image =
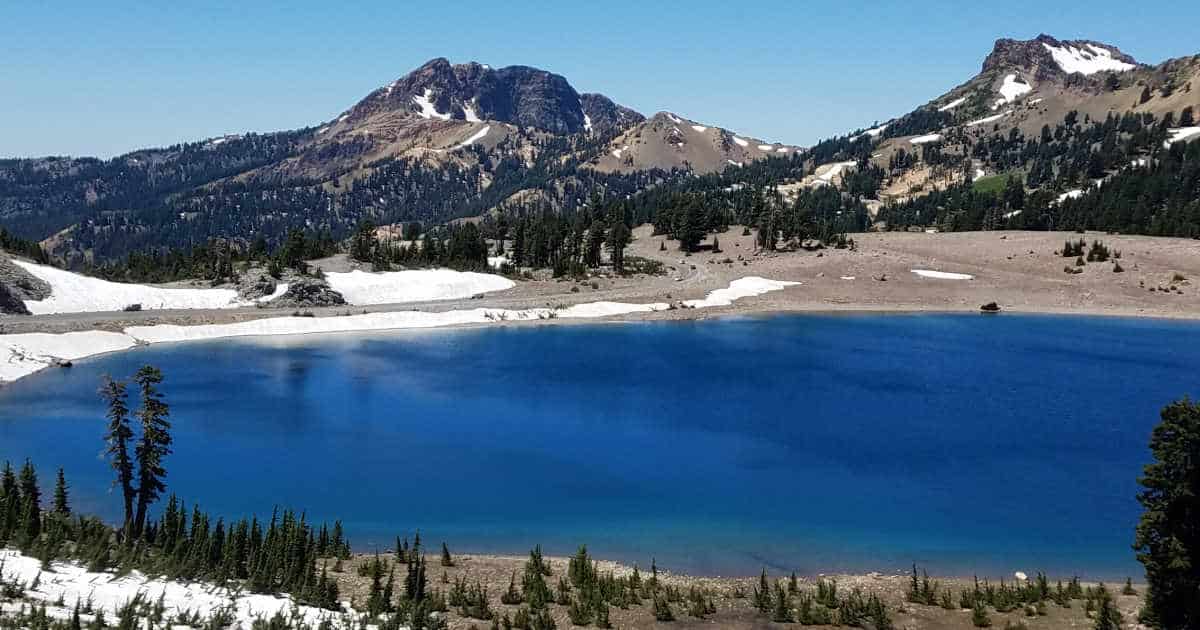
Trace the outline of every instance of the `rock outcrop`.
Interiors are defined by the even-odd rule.
[[[327,282],[321,279],[313,278],[301,278],[290,283],[287,291],[281,296],[270,302],[272,306],[288,308],[299,308],[337,306],[346,304],[344,297],[339,293],[331,288]]]

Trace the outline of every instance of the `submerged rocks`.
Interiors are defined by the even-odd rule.
[[[33,275],[11,262],[9,258],[0,253],[0,313],[9,314],[31,314],[23,302],[27,300],[38,301],[50,297],[52,290],[50,284]]]
[[[288,284],[288,289],[284,294],[271,302],[271,306],[282,307],[316,307],[345,305],[346,301],[342,295],[330,287],[326,280],[314,278],[300,278]]]

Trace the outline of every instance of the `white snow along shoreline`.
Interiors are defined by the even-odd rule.
[[[277,612],[288,618],[294,610],[309,627],[315,628],[324,620],[340,628],[343,621],[356,624],[357,614],[332,611],[298,604],[290,597],[235,592],[223,587],[199,582],[183,582],[149,577],[137,571],[122,575],[105,572],[90,572],[75,563],[55,562],[50,569],[43,569],[41,561],[9,549],[0,549],[0,568],[3,580],[23,585],[25,598],[46,604],[47,617],[69,621],[76,604],[90,601],[95,611],[103,611],[108,619],[116,619],[121,608],[140,593],[150,602],[157,602],[161,596],[167,620],[187,612],[207,618],[219,611],[229,611],[233,616],[232,628],[250,628],[256,619],[270,620]],[[14,613],[27,603],[16,602],[0,604],[0,611]],[[85,626],[94,619],[94,615],[84,614],[80,616]],[[37,588],[30,588],[36,580]]]
[[[556,319],[582,319],[669,310],[673,305],[666,303],[591,302],[560,308],[535,308],[516,310],[483,308],[437,312],[415,311],[392,311],[328,317],[272,317],[235,323],[186,326],[174,325],[134,326],[126,328],[122,333],[93,331],[52,334],[40,333],[0,335],[0,383],[13,381],[59,363],[148,344],[218,339],[232,337],[289,335],[434,328],[448,326]],[[683,301],[684,308],[706,308],[730,305],[738,299],[760,295],[800,284],[796,282],[778,281],[753,276],[733,280],[727,288],[711,291],[704,299]]]

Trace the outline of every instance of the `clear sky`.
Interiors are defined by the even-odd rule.
[[[597,91],[649,115],[663,109],[767,140],[803,145],[908,111],[974,75],[997,37],[1031,38],[1044,31],[1062,39],[1087,38],[1113,43],[1145,63],[1200,52],[1200,3],[1094,0],[1072,9],[1059,2],[1007,0],[980,7],[974,2],[812,2],[662,1],[548,2],[397,1],[352,3],[295,1],[284,4],[237,2],[0,2],[0,156],[65,155],[113,156],[129,150],[232,133],[296,128],[329,120],[371,91],[439,55],[456,63],[474,60],[494,66],[529,64],[564,75],[579,92]]]

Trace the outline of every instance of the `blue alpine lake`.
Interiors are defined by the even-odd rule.
[[[267,515],[275,504],[305,510],[310,520],[342,519],[356,549],[383,549],[417,529],[433,547],[445,539],[453,551],[524,553],[535,544],[559,555],[583,543],[601,557],[695,573],[894,571],[916,562],[939,574],[1003,576],[1017,570],[1110,579],[1141,575],[1130,545],[1139,511],[1137,478],[1149,457],[1147,443],[1162,406],[1185,395],[1200,396],[1200,323],[1081,317],[926,315],[806,315],[682,322],[531,326],[226,340],[153,346],[82,361],[69,370],[49,370],[0,388],[0,459],[33,459],[48,487],[58,466],[65,467],[76,509],[114,518],[120,510],[103,452],[104,407],[96,392],[104,373],[126,377],[147,362],[163,370],[176,445],[167,461],[169,490],[221,516]]]

